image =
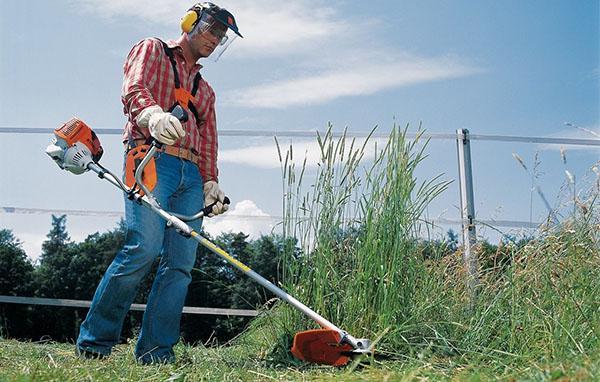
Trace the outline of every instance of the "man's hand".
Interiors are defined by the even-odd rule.
[[[212,213],[211,213],[206,216],[211,217],[221,214],[227,211],[230,205],[223,203],[225,197],[224,193],[220,189],[218,183],[214,181],[208,181],[203,185],[204,193],[204,205],[208,206],[215,203],[212,209]]]
[[[164,112],[158,105],[146,108],[140,113],[136,119],[136,123],[141,127],[148,127],[150,131],[151,136],[160,142],[167,145],[172,145],[177,140],[185,136],[185,131],[180,122],[176,117],[169,113]]]

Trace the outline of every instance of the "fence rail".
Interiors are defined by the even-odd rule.
[[[92,301],[65,299],[37,298],[33,297],[24,297],[0,295],[0,303],[22,304],[69,307],[89,308]],[[210,315],[241,316],[246,316],[253,317],[258,315],[258,311],[254,310],[234,309],[211,308],[201,307],[186,307],[183,308],[183,313],[193,314]],[[146,304],[132,304],[129,310],[140,311],[144,311],[146,307]]]
[[[587,139],[583,138],[540,137],[530,136],[493,135],[479,134],[470,134],[469,139],[474,140],[489,141],[512,142],[534,143],[557,144],[591,146],[596,146],[600,147],[600,139],[591,138]],[[292,131],[260,130],[221,129],[217,131],[219,136],[250,137],[300,137],[313,138],[317,133],[324,134],[315,130]],[[52,135],[54,128],[0,127],[0,128],[0,134],[4,133],[21,134],[45,134]],[[426,139],[443,140],[456,140],[456,134],[442,133],[430,133],[426,132],[418,136]],[[115,135],[122,135],[123,130],[114,128],[98,128],[93,130],[98,134]],[[356,132],[348,131],[345,136],[361,138],[369,136],[369,132]],[[370,136],[377,138],[386,138],[390,135],[383,133],[375,133]],[[406,134],[408,138],[414,139],[418,134],[410,132]],[[340,137],[343,133],[334,131],[333,136]]]
[[[82,210],[58,209],[26,208],[7,206],[0,206],[0,214],[21,214],[25,215],[34,214],[47,214],[96,217],[124,217],[124,211],[118,211]],[[489,226],[511,228],[530,228],[534,229],[539,227],[543,223],[539,222],[508,220],[484,219],[475,219],[476,223]],[[222,219],[241,219],[258,220],[279,221],[283,221],[283,216],[261,215],[232,215],[224,216],[220,215],[215,217],[215,221]],[[428,223],[451,225],[461,225],[463,220],[455,219],[441,218],[427,219],[423,220]]]
[[[459,174],[471,174],[471,168],[469,140],[511,142],[536,143],[560,145],[575,145],[600,147],[600,139],[557,138],[549,137],[516,136],[471,134],[465,129],[459,129],[455,134],[433,133],[407,133],[407,138],[412,139],[419,137],[427,139],[453,140],[457,141],[457,156],[459,164]],[[434,224],[438,223],[462,225],[463,237],[465,266],[471,277],[476,280],[478,273],[478,265],[471,261],[469,241],[475,241],[475,224],[494,226],[537,228],[541,223],[504,220],[479,220],[475,218],[472,181],[467,181],[469,177],[461,176],[461,211],[462,219],[458,220],[446,219],[433,219],[425,222]],[[255,137],[314,137],[320,132],[314,131],[279,131],[257,130],[219,130],[219,136]],[[0,303],[34,304],[79,307],[89,307],[91,301],[53,299],[9,296],[0,296]],[[0,207],[0,213],[18,213],[22,214],[43,213],[54,213],[91,216],[122,216],[121,212],[113,211],[52,210],[46,209],[8,207]],[[199,307],[185,307],[183,313],[252,316],[256,316],[258,312],[250,310],[203,308]],[[19,134],[52,134],[54,129],[48,128],[0,127],[0,133]],[[337,137],[344,135],[357,138],[370,136],[378,138],[386,138],[388,134],[371,134],[364,132],[353,132],[339,133],[332,134]],[[122,135],[122,129],[105,128],[107,129],[95,129],[97,134]],[[146,305],[140,304],[133,304],[130,310],[144,310]],[[244,218],[255,218],[281,220],[280,217],[250,216]]]

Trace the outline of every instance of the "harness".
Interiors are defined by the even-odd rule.
[[[174,56],[173,49],[169,47],[164,41],[157,39],[162,45],[165,53],[170,60],[174,75],[175,89],[175,96],[176,102],[169,108],[169,112],[173,110],[178,105],[189,110],[194,116],[197,122],[199,119],[199,115],[193,101],[198,90],[199,84],[202,77],[199,71],[196,75],[193,82],[192,92],[189,92],[181,86],[181,82],[179,76],[176,62]]]
[[[198,113],[193,101],[198,90],[200,81],[202,77],[199,71],[194,78],[192,91],[189,92],[181,86],[181,84],[173,51],[164,41],[157,39],[162,45],[165,53],[170,60],[174,75],[175,89],[175,103],[167,110],[171,113],[176,106],[180,106],[185,109],[186,108],[194,115],[196,122],[200,120]],[[145,156],[149,149],[149,140],[142,142],[136,142],[130,134],[126,147],[127,157],[126,155],[125,175],[126,185],[133,190],[128,193],[128,198],[132,198],[136,189],[142,196],[144,191],[138,190],[134,174],[137,168]],[[159,150],[168,154],[191,161],[200,166],[200,157],[194,149],[185,149],[177,147],[164,146]],[[151,158],[144,170],[142,177],[144,183],[151,192],[154,188],[157,181],[156,167],[154,158]],[[183,122],[188,121],[188,114],[184,112]]]

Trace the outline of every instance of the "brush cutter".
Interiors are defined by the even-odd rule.
[[[55,136],[45,152],[63,169],[75,174],[81,174],[89,170],[95,172],[99,178],[106,180],[125,192],[130,199],[153,210],[167,221],[167,226],[175,228],[181,235],[195,240],[286,302],[320,325],[321,329],[311,330],[300,332],[295,335],[291,352],[298,359],[314,363],[338,366],[345,365],[355,356],[373,353],[371,340],[366,339],[357,339],[335,325],[263,277],[193,230],[186,222],[208,215],[212,210],[213,205],[208,206],[194,215],[188,216],[166,211],[160,205],[145,182],[144,169],[153,160],[154,155],[161,146],[159,142],[154,141],[148,150],[144,151],[140,162],[135,171],[135,184],[127,185],[110,171],[98,163],[103,151],[96,134],[81,120],[74,118],[54,131]],[[172,112],[177,118],[182,118],[184,111],[179,106]],[[225,197],[225,203],[229,205],[229,199]]]

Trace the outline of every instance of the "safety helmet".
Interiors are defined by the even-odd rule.
[[[203,14],[210,15],[215,20],[221,23],[233,31],[238,36],[243,37],[239,31],[233,15],[228,11],[210,2],[205,2],[203,3],[197,3],[191,7],[181,20],[181,27],[183,32],[190,33],[201,20]]]
[[[238,36],[243,38],[238,28],[233,15],[227,10],[209,2],[195,3],[181,19],[181,28],[183,32],[191,35],[209,32],[219,39],[219,45],[211,55],[212,60],[217,61],[227,48],[235,39]],[[234,34],[228,33],[230,29]]]

